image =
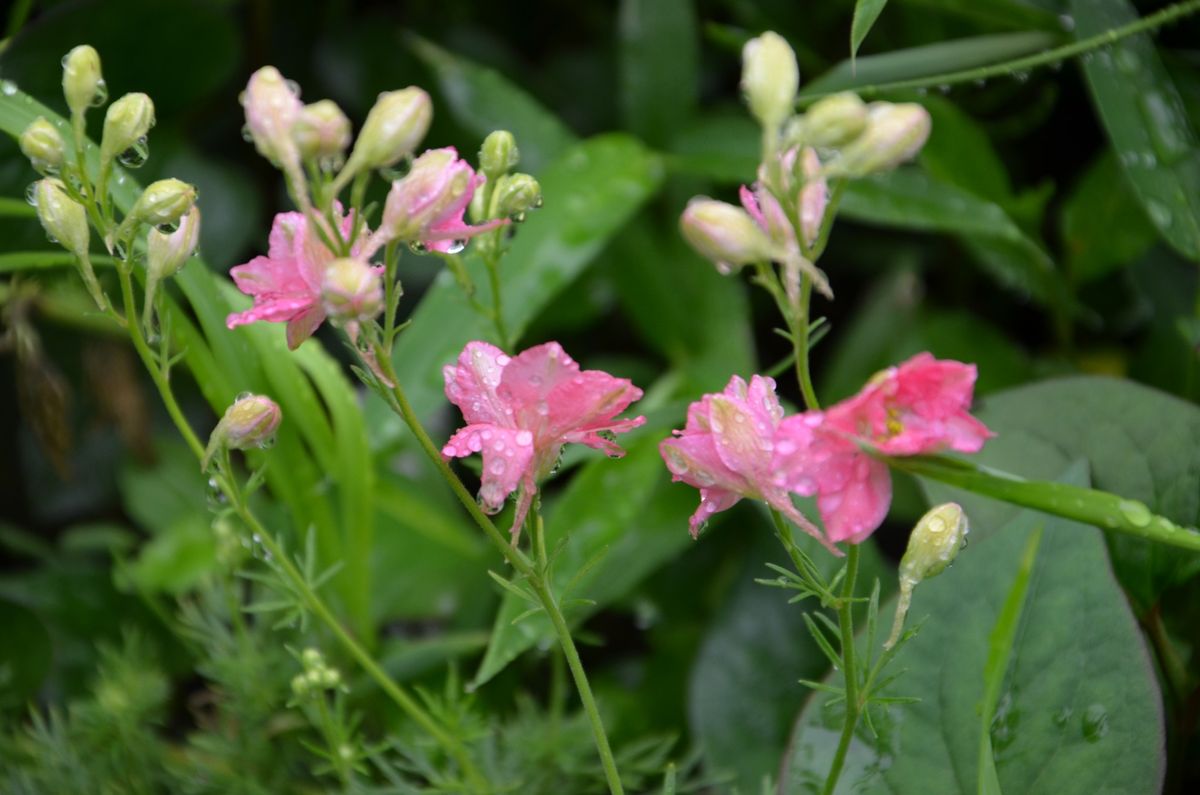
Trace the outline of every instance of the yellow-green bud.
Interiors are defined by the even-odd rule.
[[[803,133],[804,144],[826,148],[838,147],[848,144],[860,135],[867,128],[868,110],[866,104],[853,92],[842,92],[821,99],[814,103],[804,116]]]
[[[316,648],[309,647],[304,650],[301,655],[301,661],[306,669],[318,668],[324,664],[324,659],[322,653]]]
[[[35,183],[33,197],[36,204],[39,220],[50,238],[61,245],[76,257],[80,273],[90,294],[100,309],[107,309],[108,303],[94,273],[89,254],[89,241],[90,235],[85,208],[68,195],[62,183],[56,179],[46,178]]]
[[[347,172],[356,173],[361,170],[387,167],[412,154],[428,130],[432,117],[432,105],[428,94],[420,88],[410,87],[401,90],[382,93],[368,114],[346,167]]]
[[[88,108],[100,105],[107,99],[107,88],[102,75],[99,55],[94,48],[88,45],[80,45],[72,49],[62,60],[63,74],[62,85],[65,99],[73,115],[83,115]]]
[[[867,126],[860,136],[847,145],[829,164],[826,172],[828,176],[859,177],[890,170],[915,156],[929,136],[931,125],[929,113],[920,105],[913,103],[896,104],[880,102],[868,106]]]
[[[382,311],[384,298],[381,281],[374,269],[361,259],[342,258],[333,261],[326,268],[321,287],[321,300],[327,315],[333,320],[342,324],[370,321]]]
[[[519,152],[513,134],[504,130],[498,130],[489,134],[484,140],[479,153],[480,170],[491,180],[497,179],[500,175],[505,174],[519,163]]]
[[[202,469],[206,471],[213,456],[223,449],[235,449],[246,450],[254,447],[265,448],[273,443],[275,433],[281,421],[280,407],[268,397],[247,393],[238,397],[225,413],[212,433],[202,464]]]
[[[955,503],[947,503],[932,508],[919,520],[911,533],[907,548],[899,566],[899,595],[894,623],[891,635],[884,645],[888,649],[896,643],[903,628],[904,619],[911,603],[912,592],[917,584],[944,571],[953,561],[959,552],[966,544],[969,527],[967,518],[961,507]]]
[[[698,196],[691,200],[681,216],[680,224],[682,234],[697,252],[713,262],[721,273],[727,274],[744,265],[776,258],[775,248],[766,233],[744,209],[722,202]]]
[[[44,174],[55,174],[63,165],[65,148],[61,135],[55,126],[43,117],[38,117],[26,127],[19,139],[19,145],[22,152],[31,162],[35,170]]]
[[[339,165],[351,138],[351,123],[339,106],[331,100],[326,99],[304,106],[300,112],[299,117],[292,129],[291,134],[302,158]]]
[[[193,205],[180,220],[176,231],[165,233],[156,228],[149,231],[147,238],[147,272],[149,277],[157,281],[172,276],[179,271],[195,251],[198,243],[201,217],[199,208]]]
[[[140,222],[157,227],[161,226],[174,227],[193,206],[197,197],[197,192],[194,186],[174,178],[168,178],[151,183],[143,192],[130,211],[123,225]]]
[[[127,151],[144,145],[144,139],[155,122],[154,106],[149,96],[143,93],[131,93],[123,96],[110,105],[106,113],[101,144],[101,163],[110,162]],[[136,165],[140,165],[144,158],[139,156]]]
[[[795,105],[799,82],[799,71],[794,52],[785,40],[776,33],[769,31],[747,42],[743,49],[743,68],[741,85],[753,116],[766,128],[777,129],[792,113]]]
[[[540,185],[534,177],[523,173],[501,176],[496,185],[494,199],[497,217],[518,217],[530,209],[535,209],[541,206],[542,200]]]
[[[291,688],[295,696],[299,697],[303,697],[307,695],[309,691],[309,684],[305,674],[296,674],[291,681]]]
[[[323,688],[332,689],[339,687],[342,681],[338,670],[330,667],[323,667],[319,669],[320,680],[320,684]]]

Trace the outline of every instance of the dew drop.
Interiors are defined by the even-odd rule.
[[[96,92],[91,103],[91,107],[99,107],[105,104],[108,99],[108,88],[105,79],[99,79],[96,84]]]
[[[1073,709],[1069,706],[1063,706],[1053,714],[1053,722],[1060,728],[1066,727],[1073,715]]]
[[[37,191],[38,183],[36,182],[28,184],[25,193],[25,199],[28,204],[34,207],[37,207]]]
[[[219,486],[216,478],[209,478],[206,485],[206,502],[211,510],[218,510],[224,507],[227,501],[226,496]]]
[[[1109,730],[1108,715],[1106,708],[1100,704],[1091,704],[1084,712],[1081,719],[1081,733],[1085,740],[1095,743],[1106,736]]]
[[[531,445],[533,440],[533,434],[527,430],[522,430],[517,433],[515,437],[516,443],[521,446],[526,447]]]
[[[489,502],[481,494],[477,497],[476,501],[482,511],[488,515],[494,515],[500,511],[503,505],[496,505]]]
[[[1172,223],[1172,213],[1167,207],[1159,202],[1152,200],[1148,200],[1146,206],[1146,210],[1155,226],[1161,229],[1169,228]]]
[[[134,169],[139,168],[144,165],[149,156],[149,148],[146,136],[141,136],[131,147],[127,149],[118,156],[118,162],[123,166]]]
[[[1143,503],[1131,500],[1122,500],[1118,505],[1118,509],[1127,521],[1137,527],[1145,527],[1149,525],[1152,520],[1153,515],[1147,506]]]
[[[273,448],[276,443],[276,437],[273,435],[266,437],[258,444],[258,448],[265,450]]]
[[[253,396],[253,392],[248,391],[244,391],[237,394],[235,398],[235,402],[247,399]]]
[[[415,241],[410,243],[409,247],[412,252],[416,254],[426,254],[429,250],[427,246],[421,241]]]
[[[1127,75],[1131,75],[1136,74],[1139,70],[1141,65],[1137,55],[1130,47],[1123,47],[1116,50],[1114,61],[1118,70]]]
[[[241,131],[241,136],[245,142],[254,142],[254,137],[253,132],[248,124],[242,126]]]
[[[1072,16],[1065,14],[1058,16],[1059,24],[1063,31],[1067,32],[1071,32],[1075,29],[1076,25],[1075,19]]]
[[[446,253],[451,254],[458,254],[465,250],[468,241],[464,239],[457,239],[452,241],[446,250]]]
[[[0,80],[0,94],[7,96],[12,96],[18,93],[18,87],[16,83],[11,80],[4,79],[6,80]]]

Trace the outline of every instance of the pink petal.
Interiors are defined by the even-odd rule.
[[[226,320],[227,328],[233,329],[239,326],[259,321],[274,322],[288,321],[311,308],[313,302],[307,297],[282,297],[275,299],[256,301],[255,306],[243,312],[230,314]]]
[[[448,365],[443,369],[446,397],[459,408],[468,423],[490,423],[507,427],[514,427],[514,411],[510,404],[497,394],[504,370],[512,363],[511,358],[498,348],[482,341],[475,341],[467,344],[459,356],[457,365]]]
[[[507,497],[525,481],[532,487],[532,466],[534,455],[532,434],[528,431],[480,423],[468,425],[455,433],[442,449],[443,457],[465,457],[478,452],[484,456],[479,497],[481,504],[487,513],[496,513],[501,509]]]
[[[774,428],[760,416],[750,410],[745,402],[721,395],[712,397],[710,405],[710,418],[713,430],[712,437],[717,453],[725,466],[741,475],[761,494],[763,482],[769,474],[773,448]]]
[[[713,488],[700,488],[701,500],[697,509],[689,520],[689,530],[693,538],[697,538],[704,526],[714,514],[725,510],[736,504],[741,498],[740,494]]]
[[[740,495],[749,495],[753,490],[746,478],[727,467],[717,451],[712,434],[692,434],[685,431],[682,435],[663,440],[660,444],[660,453],[673,477],[673,481],[681,481],[697,488],[714,488],[720,490],[734,492]]]
[[[326,316],[323,306],[320,302],[315,302],[310,308],[288,320],[286,332],[287,346],[292,350],[298,348],[301,343],[312,335],[324,320]]]
[[[246,263],[232,268],[230,274],[239,290],[248,295],[254,296],[261,295],[304,294],[308,292],[307,287],[304,283],[297,283],[298,275],[298,267],[295,261],[289,258],[273,258],[258,256]]]
[[[818,497],[818,506],[828,537],[834,542],[847,541],[855,544],[860,543],[878,528],[886,516],[891,501],[891,483],[887,465],[860,452],[853,464],[854,470],[852,476],[843,480],[840,488],[833,490],[822,490]]]

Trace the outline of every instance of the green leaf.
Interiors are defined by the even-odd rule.
[[[623,0],[618,17],[620,96],[625,126],[650,144],[660,145],[694,113],[698,93],[699,51],[698,31],[692,0]]]
[[[920,103],[929,111],[932,123],[930,136],[920,154],[920,161],[926,172],[936,179],[971,192],[980,197],[1002,205],[1012,199],[1009,179],[1003,163],[982,126],[957,105],[942,97],[927,96],[920,99]]]
[[[154,535],[187,516],[206,513],[206,480],[190,450],[178,439],[160,440],[155,445],[156,460],[153,466],[148,467],[130,459],[120,470],[118,481],[124,509],[143,530]]]
[[[856,0],[852,22],[850,38],[850,55],[852,64],[854,64],[859,47],[866,37],[886,5],[888,0]]]
[[[1061,216],[1062,241],[1071,278],[1080,284],[1095,280],[1138,260],[1158,237],[1129,183],[1122,174],[1116,158],[1111,152],[1105,152],[1086,171],[1065,202]]]
[[[142,546],[136,559],[127,565],[122,572],[133,580],[140,592],[181,594],[195,587],[217,566],[217,547],[210,523],[205,513],[196,512],[178,518],[159,528],[154,538]]]
[[[1192,261],[1200,261],[1200,145],[1187,117],[1180,94],[1165,69],[1148,33],[1126,38],[1084,60],[1084,71],[1095,103],[1123,171],[1150,220],[1170,245]],[[1128,0],[1070,0],[1070,10],[1077,23],[1075,36],[1082,39],[1136,20],[1136,12]]]
[[[4,642],[0,644],[0,707],[11,708],[23,706],[26,701],[34,697],[51,666],[52,660],[52,648],[50,636],[39,617],[30,609],[15,602],[0,598],[0,627],[4,628]]]
[[[697,176],[727,184],[737,184],[752,181],[760,160],[761,133],[756,124],[741,111],[728,114],[705,116],[678,127],[669,147],[670,157],[666,163],[673,172]]]
[[[1111,572],[1100,531],[1026,511],[960,553],[952,568],[916,587],[911,621],[928,616],[917,636],[899,649],[891,670],[904,672],[891,687],[895,694],[920,698],[919,703],[874,710],[873,722],[880,736],[873,739],[865,729],[858,733],[837,792],[966,792],[976,790],[988,647],[982,640],[996,625],[1020,569],[1029,537],[1042,527],[1042,539],[1006,668],[1004,687],[989,731],[1000,786],[1009,793],[1110,792],[1156,792],[1164,774],[1163,715],[1154,669],[1137,625]],[[800,793],[825,777],[837,738],[838,710],[825,709],[826,697],[817,697],[801,713],[786,761],[781,792]],[[1086,482],[1085,469],[1076,465],[1068,479]]]

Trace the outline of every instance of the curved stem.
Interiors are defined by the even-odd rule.
[[[838,606],[838,617],[841,636],[841,659],[845,690],[846,713],[839,743],[823,791],[824,795],[832,795],[836,788],[854,732],[860,712],[854,642],[853,617],[853,597],[857,576],[859,557],[859,547],[851,543],[847,554],[846,573]]]

